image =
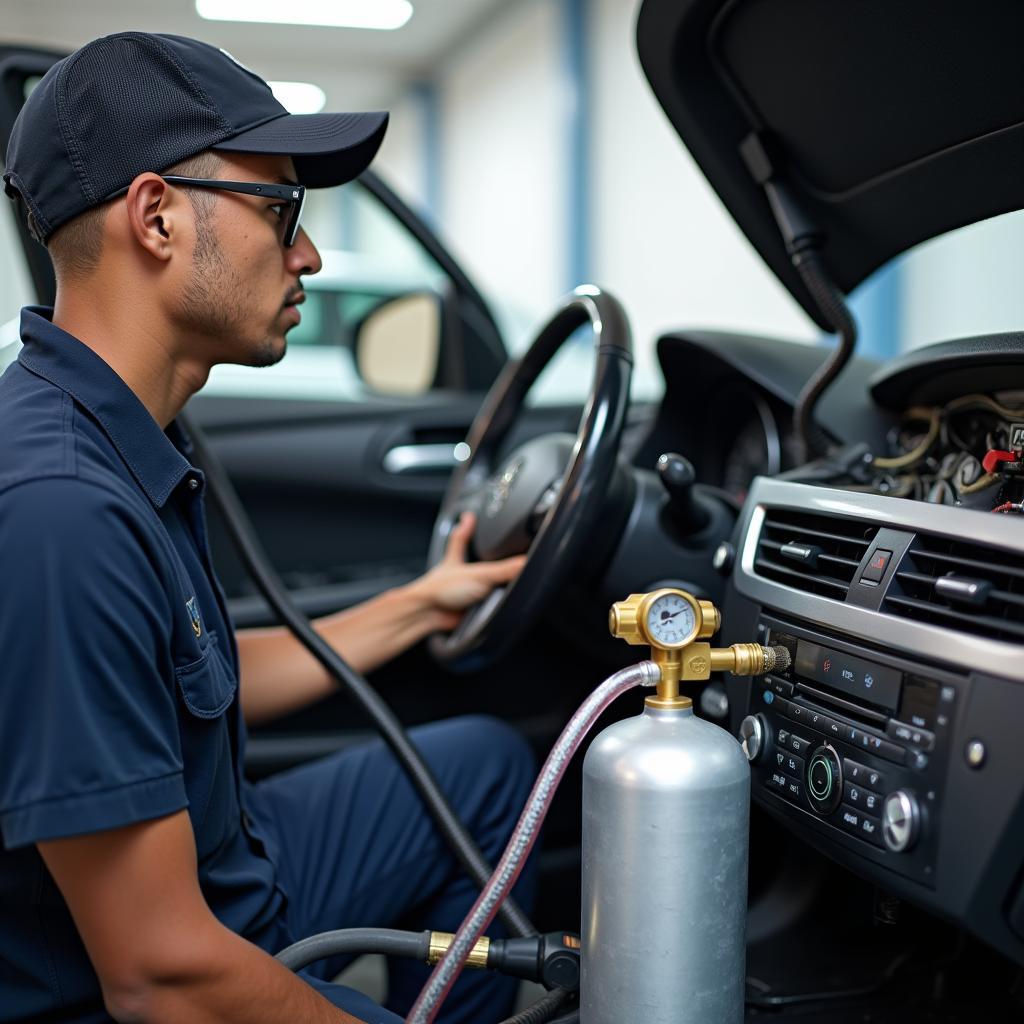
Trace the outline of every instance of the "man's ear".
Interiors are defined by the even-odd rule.
[[[180,192],[173,189],[155,173],[145,172],[134,179],[125,198],[129,229],[136,241],[152,256],[162,261],[170,260],[176,232],[180,234],[183,225],[181,221],[185,214]]]

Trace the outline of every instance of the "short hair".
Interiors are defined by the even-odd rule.
[[[108,209],[114,199],[86,211],[59,227],[47,241],[46,245],[58,277],[66,275],[86,275],[98,267],[102,253],[103,229]],[[216,178],[223,161],[219,154],[208,150],[166,168],[160,173],[199,178]],[[209,216],[216,198],[212,192],[202,189],[189,189],[187,194],[198,219],[202,225]]]

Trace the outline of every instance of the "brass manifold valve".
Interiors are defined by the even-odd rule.
[[[680,589],[664,588],[649,593],[632,595],[612,606],[608,625],[612,635],[634,645],[645,645],[651,647],[651,659],[662,670],[656,696],[647,697],[646,704],[656,708],[680,708],[692,705],[690,698],[679,693],[680,681],[701,681],[709,679],[712,672],[725,671],[738,675],[751,676],[787,668],[790,662],[790,653],[785,647],[767,647],[754,643],[738,643],[726,648],[712,648],[708,640],[719,630],[722,615],[710,601],[700,600]]]

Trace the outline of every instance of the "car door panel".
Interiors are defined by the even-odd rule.
[[[395,472],[388,460],[396,451],[452,449],[466,435],[483,395],[432,392],[420,399],[359,405],[196,396],[188,407],[230,475],[272,561],[305,610],[320,615],[358,603],[423,571],[430,532],[451,473],[451,461],[430,470]],[[254,594],[216,516],[211,514],[211,539],[218,571],[239,626],[266,622],[267,607]],[[510,447],[547,431],[573,429],[580,410],[568,407],[530,409],[509,437]]]

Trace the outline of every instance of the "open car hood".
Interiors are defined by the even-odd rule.
[[[778,174],[823,236],[822,255],[838,285],[848,293],[881,264],[919,242],[969,223],[1024,207],[1024,64],[1018,51],[1024,35],[1024,5],[1017,0],[980,0],[967,6],[954,0],[859,0],[832,4],[823,0],[643,0],[636,28],[640,61],[657,99],[712,186],[768,265],[818,324],[828,328],[793,268],[764,193],[741,154],[741,146],[753,133],[759,136]]]

